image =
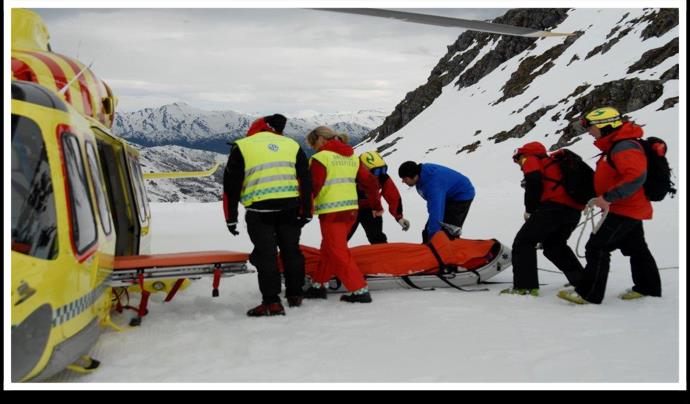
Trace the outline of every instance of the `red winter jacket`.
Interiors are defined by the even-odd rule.
[[[401,197],[398,190],[393,181],[388,174],[382,174],[377,177],[377,191],[383,199],[385,199],[388,205],[390,214],[394,217],[396,221],[401,219],[403,216],[402,204]],[[366,192],[364,192],[363,187],[359,184],[357,184],[358,198],[359,209],[372,209]]]
[[[368,201],[373,210],[382,210],[381,197],[378,191],[378,180],[369,171],[364,165],[360,164],[356,179],[357,186],[362,188],[367,195]],[[321,163],[312,158],[310,167],[312,182],[312,194],[314,198],[317,196],[324,184],[327,174],[326,169]],[[337,153],[343,156],[351,156],[355,153],[352,147],[336,139],[332,139],[327,142],[319,151],[325,150]],[[320,220],[330,220],[334,221],[345,220],[353,215],[357,216],[357,209],[352,210],[328,213],[320,215]]]
[[[634,140],[642,137],[643,133],[642,128],[630,122],[626,122],[616,131],[595,141],[594,145],[600,149],[603,153],[596,165],[594,180],[595,190],[598,196],[603,195],[604,199],[611,202],[609,210],[612,213],[640,220],[652,219],[652,206],[644,192],[643,184],[646,177],[647,162],[644,150],[640,144]],[[614,168],[607,160],[607,154],[613,162]]]
[[[585,205],[578,203],[567,194],[563,186],[556,186],[557,181],[561,180],[562,176],[561,169],[547,154],[545,146],[539,142],[529,142],[516,151],[524,157],[521,168],[525,176],[526,188],[525,203],[527,212],[532,213],[536,207],[536,203],[537,194],[539,203],[549,201],[559,203],[578,210],[583,210]],[[531,185],[538,181],[540,186]],[[529,194],[535,194],[533,197]]]

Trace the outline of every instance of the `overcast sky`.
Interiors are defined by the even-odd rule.
[[[407,93],[425,82],[431,70],[463,30],[424,25],[379,18],[305,9],[236,9],[34,9],[44,18],[51,36],[50,43],[55,52],[77,57],[86,64],[94,61],[92,69],[112,87],[119,100],[118,110],[129,111],[181,101],[205,110],[231,110],[258,114],[280,112],[291,114],[311,110],[321,112],[352,111],[375,108],[388,114]],[[490,19],[504,14],[507,9],[438,9],[400,10],[470,19]]]

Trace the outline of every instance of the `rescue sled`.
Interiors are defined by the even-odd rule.
[[[221,277],[228,277],[240,274],[252,272],[247,267],[248,254],[231,251],[206,251],[202,252],[191,252],[128,256],[115,256],[114,268],[109,279],[109,286],[114,288],[138,285],[141,292],[141,299],[138,307],[122,306],[118,298],[117,310],[122,311],[125,307],[137,311],[137,317],[133,318],[129,325],[139,325],[143,316],[147,314],[148,299],[152,291],[148,290],[146,285],[150,285],[156,291],[161,291],[168,284],[163,282],[149,281],[154,280],[164,280],[177,279],[168,292],[164,301],[168,302],[173,298],[186,279],[197,279],[213,276],[212,296],[216,298],[219,294],[218,290]]]
[[[439,231],[428,244],[400,243],[392,243],[358,246],[350,249],[353,258],[367,280],[369,290],[377,290],[398,287],[421,289],[441,287],[452,287],[467,291],[481,289],[465,289],[466,286],[480,285],[504,270],[511,266],[511,249],[495,239],[485,240],[473,240],[460,238],[450,239],[444,231]],[[305,258],[305,273],[309,279],[316,273],[320,255],[319,249],[306,246],[300,246]],[[336,278],[330,281],[329,290],[336,292],[346,291]]]

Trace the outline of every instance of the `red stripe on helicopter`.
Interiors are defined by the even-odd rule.
[[[12,71],[15,77],[19,80],[34,82],[38,81],[37,77],[34,71],[30,67],[29,65],[22,61],[13,57],[11,60]]]
[[[55,84],[58,90],[65,86],[68,82],[65,74],[61,67],[53,60],[50,57],[43,53],[34,51],[22,51],[25,53],[33,56],[37,58],[45,64],[49,69],[54,78]],[[64,94],[67,102],[71,104],[72,102],[69,87]]]
[[[88,68],[83,75],[89,75],[94,83],[96,88],[97,96],[98,103],[94,107],[96,110],[96,117],[98,121],[105,124],[105,116],[103,110],[103,98],[107,96],[103,92],[102,81]]]
[[[92,113],[93,110],[92,105],[92,101],[88,85],[84,76],[85,72],[79,76],[78,80],[80,87],[80,91],[83,99],[84,111],[85,115],[89,116],[93,116]],[[83,70],[71,59],[65,56],[56,53],[55,56],[62,58],[72,69],[76,77],[79,73]],[[85,65],[83,69],[88,69]]]

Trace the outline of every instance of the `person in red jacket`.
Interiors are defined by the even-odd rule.
[[[389,211],[404,231],[409,230],[410,222],[403,215],[402,200],[399,192],[393,181],[387,173],[387,166],[384,161],[378,153],[374,151],[365,152],[360,155],[360,161],[377,179],[377,192],[388,202]],[[348,235],[348,241],[350,240],[361,223],[367,238],[371,244],[376,244],[387,243],[387,237],[383,230],[383,216],[373,216],[371,207],[368,197],[361,184],[357,184],[358,203],[359,207],[358,216]]]
[[[513,159],[520,167],[524,175],[523,183],[525,190],[524,200],[525,208],[525,222],[516,235],[512,246],[513,288],[503,290],[500,294],[538,295],[539,288],[536,247],[538,243],[542,244],[544,256],[556,265],[566,276],[570,284],[574,285],[578,283],[583,271],[582,265],[566,242],[578,224],[585,205],[578,203],[571,198],[560,183],[562,176],[560,167],[547,154],[545,146],[539,142],[530,142],[515,151]]]
[[[594,186],[597,197],[592,203],[603,210],[608,209],[608,213],[597,232],[591,235],[585,247],[587,264],[582,279],[573,291],[559,291],[558,296],[566,300],[580,304],[592,303],[599,304],[603,301],[608,276],[611,252],[616,249],[620,249],[623,255],[630,257],[631,269],[634,286],[619,296],[625,300],[648,296],[661,296],[661,281],[657,265],[645,241],[642,221],[652,219],[652,206],[645,194],[643,186],[647,172],[647,160],[642,145],[636,141],[644,135],[641,127],[631,122],[623,122],[620,113],[613,107],[602,107],[594,110],[583,117],[581,123],[595,139],[594,145],[601,150],[602,154],[596,165],[594,177]]]
[[[339,134],[324,126],[320,126],[310,132],[307,137],[307,143],[318,152],[311,157],[310,166],[315,213],[319,215],[322,238],[318,269],[312,280],[312,286],[304,292],[304,298],[327,298],[326,287],[333,276],[337,277],[349,293],[341,296],[341,301],[367,303],[372,301],[365,279],[351,256],[347,243],[347,235],[357,219],[358,211],[356,184],[360,185],[368,196],[368,200],[372,209],[372,216],[379,217],[383,214],[376,178],[360,163],[351,146],[347,145],[347,135]]]

